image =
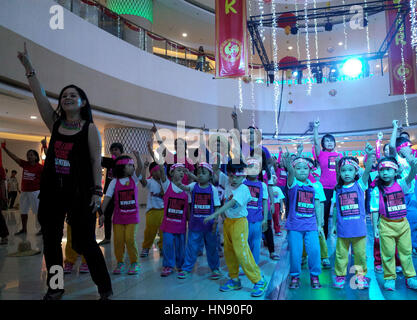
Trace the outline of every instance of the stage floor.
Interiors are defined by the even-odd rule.
[[[274,236],[276,252],[281,255],[281,259],[276,262],[269,259],[269,254],[266,248],[262,246],[260,266],[262,271],[269,283],[265,296],[260,298],[253,298],[249,295],[253,285],[245,276],[241,277],[243,288],[242,290],[225,293],[219,291],[219,286],[227,280],[227,270],[224,261],[221,257],[221,270],[224,276],[219,280],[214,281],[209,279],[210,272],[205,255],[198,258],[195,268],[188,278],[184,280],[177,279],[175,273],[166,278],[160,278],[162,260],[157,249],[154,245],[148,258],[140,258],[141,270],[138,275],[111,275],[115,300],[256,300],[260,299],[277,300],[417,300],[417,292],[406,288],[404,276],[399,273],[396,283],[396,291],[388,292],[383,290],[383,274],[375,274],[373,267],[373,241],[371,227],[368,222],[368,231],[369,235],[367,243],[368,269],[367,275],[370,279],[370,288],[366,290],[358,290],[350,288],[350,274],[344,289],[340,290],[332,288],[334,274],[333,270],[323,270],[320,279],[323,288],[319,290],[312,290],[310,285],[308,269],[304,269],[301,276],[301,287],[296,290],[288,290],[288,274],[289,270],[288,247],[285,230],[282,236]],[[26,239],[31,242],[32,248],[42,249],[42,237],[35,237],[34,222],[34,216],[30,214],[28,224],[28,234],[24,236],[12,236],[18,230],[20,221],[19,211],[8,211],[4,212],[11,236],[7,246],[0,246],[0,300],[40,300],[46,290],[45,282],[46,274],[45,263],[41,254],[27,257],[7,257],[7,254],[17,250],[18,243]],[[98,299],[98,294],[89,274],[78,274],[79,259],[74,268],[73,274],[65,275],[65,294],[62,300],[93,300]],[[106,244],[102,249],[110,273],[116,264],[113,252],[113,244]],[[141,220],[137,238],[139,250],[141,250],[145,217],[143,208],[141,208]],[[335,239],[331,237],[328,241],[330,258],[333,265]],[[96,235],[98,242],[104,238],[103,229],[97,229]],[[66,230],[64,230],[63,249],[66,243]]]

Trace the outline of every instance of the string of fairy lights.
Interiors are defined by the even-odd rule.
[[[370,50],[370,42],[369,31],[368,14],[366,9],[365,12],[365,21],[367,22],[366,25],[365,29],[366,29],[367,48],[368,55],[371,51]],[[364,5],[365,9],[367,8],[368,4],[367,5],[367,0],[364,0]]]
[[[272,37],[273,51],[274,75],[277,73],[274,71],[278,69],[278,50],[277,37],[276,39],[277,33],[276,35],[277,27],[277,22],[275,2],[273,0],[271,4],[272,16]],[[279,130],[278,125],[278,100],[280,93],[279,83],[277,79],[273,82],[274,94],[274,102],[275,124],[275,135],[277,138]]]
[[[308,0],[305,0],[304,7],[305,22],[306,40],[306,48],[307,64],[308,84],[308,86],[307,95],[311,96],[312,86],[312,76],[310,59],[311,59],[310,53],[309,40],[309,36],[308,25],[309,21],[308,16]]]
[[[348,40],[348,36],[346,26],[346,18],[344,14],[343,16],[343,24],[344,40],[345,40],[344,43],[344,49],[347,50],[348,46],[347,48]],[[342,1],[343,7],[345,4],[345,0]]]
[[[317,18],[314,18],[314,23],[315,41],[315,55],[317,61],[319,59],[318,48],[318,37],[317,22]],[[317,7],[316,0],[314,0],[313,3],[314,10],[314,14],[316,14],[316,9]]]
[[[411,32],[411,44],[413,48],[416,52],[416,62],[417,60],[417,25],[416,8],[416,4],[417,0],[410,0],[410,4],[409,2],[410,8],[410,12]]]
[[[241,76],[238,80],[238,84],[239,98],[239,110],[241,114],[243,112],[242,107],[243,109],[243,96],[242,83],[242,79]]]
[[[255,126],[256,119],[255,110],[255,101],[254,82],[254,70],[251,66],[251,68],[249,68],[250,72],[250,76],[251,96],[251,103],[252,113],[251,117],[252,121],[252,126],[256,127]],[[250,63],[252,67],[253,65],[253,52],[250,47],[249,49],[248,47],[250,54]],[[249,8],[249,16],[253,15],[252,14],[252,1],[247,2],[249,3],[248,10]]]
[[[301,59],[300,48],[299,44],[300,36],[300,32],[297,32],[297,41],[296,45],[297,49],[297,58],[299,62]],[[299,29],[298,20],[298,7],[297,0],[293,0],[295,1],[295,9],[297,17],[296,20],[296,26],[297,30]]]
[[[404,50],[404,46],[403,41],[399,41],[401,42],[401,69],[403,85],[403,93],[405,112],[405,119],[406,125],[408,128],[409,124],[408,103],[407,96],[407,87],[405,67]],[[399,31],[402,32],[403,32],[403,30]]]

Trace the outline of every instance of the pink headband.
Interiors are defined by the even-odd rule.
[[[213,170],[211,165],[205,162],[201,162],[199,165],[199,167],[203,167],[207,169],[212,173],[213,173]]]
[[[396,148],[396,151],[399,152],[400,152],[401,149],[405,147],[410,147],[411,145],[411,143],[407,141],[405,142]]]
[[[360,167],[359,166],[356,162],[348,159],[341,161],[341,164],[340,162],[339,168],[341,168],[343,166],[347,165],[351,165],[357,170],[359,170]]]
[[[181,163],[176,163],[172,165],[170,169],[170,173],[171,172],[175,169],[180,167],[185,168],[185,165]]]
[[[303,158],[299,158],[295,160],[292,163],[293,167],[294,167],[299,163],[305,163],[309,168],[310,169],[312,168],[312,164],[307,160]]]
[[[153,172],[160,170],[160,166],[158,165],[157,165],[150,170],[150,174],[151,176]]]
[[[134,163],[133,159],[127,158],[125,159],[123,159],[116,161],[116,165],[126,165],[130,164],[134,165]]]
[[[378,167],[378,171],[382,169],[383,168],[392,168],[396,170],[398,170],[398,165],[391,161],[384,161],[380,163]]]

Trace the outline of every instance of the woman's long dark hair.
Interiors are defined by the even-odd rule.
[[[62,89],[59,95],[58,101],[58,105],[55,111],[55,121],[58,120],[65,120],[66,116],[65,112],[62,107],[61,102],[62,96],[65,90],[69,88],[74,88],[78,93],[81,99],[82,100],[86,102],[84,108],[83,106],[80,110],[81,119],[85,120],[85,121],[93,123],[93,119],[90,104],[86,94],[83,90],[75,85],[72,84],[67,86]]]

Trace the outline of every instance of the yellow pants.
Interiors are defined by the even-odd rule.
[[[158,242],[158,246],[161,250],[162,248],[163,233],[164,232],[160,231],[160,227],[162,222],[164,213],[164,209],[150,209],[146,214],[146,224],[144,234],[144,240],[142,246],[143,249],[150,249],[155,239],[156,235],[159,229],[159,233],[160,238]]]
[[[338,237],[336,245],[335,262],[335,272],[336,276],[346,276],[347,272],[347,268],[349,257],[349,248],[351,244],[354,254],[354,264],[356,267],[355,271],[357,275],[366,275],[367,271],[366,248],[366,236],[363,237],[343,238]]]
[[[117,262],[119,263],[124,261],[124,257],[125,247],[126,246],[130,261],[130,263],[134,263],[138,262],[138,250],[136,242],[136,235],[138,227],[138,224],[128,224],[124,225],[120,224],[113,224],[114,242],[114,250]]]
[[[323,237],[320,233],[319,236],[319,241],[320,245],[321,259],[329,258],[328,257],[328,250],[327,243],[325,237]],[[303,242],[303,257],[306,257],[307,255],[305,248],[305,244]]]
[[[408,220],[405,218],[401,221],[397,222],[393,221],[389,221],[382,217],[381,217],[379,222],[380,242],[380,246],[383,269],[384,269],[384,280],[396,279],[395,251],[397,247],[400,260],[404,276],[407,278],[417,276],[413,265],[412,254],[411,232]]]
[[[65,261],[63,262],[68,263],[75,264],[79,255],[77,252],[72,249],[72,243],[71,245],[72,239],[72,232],[71,227],[68,223],[67,225],[67,240],[65,248]],[[82,261],[82,263],[86,263],[86,261],[83,255],[81,255]]]
[[[224,255],[226,264],[229,272],[229,276],[233,279],[239,278],[239,265],[240,265],[248,278],[253,283],[258,283],[261,279],[261,275],[260,270],[254,259],[248,243],[248,222],[246,217],[235,219],[226,218],[223,225],[224,241]]]

